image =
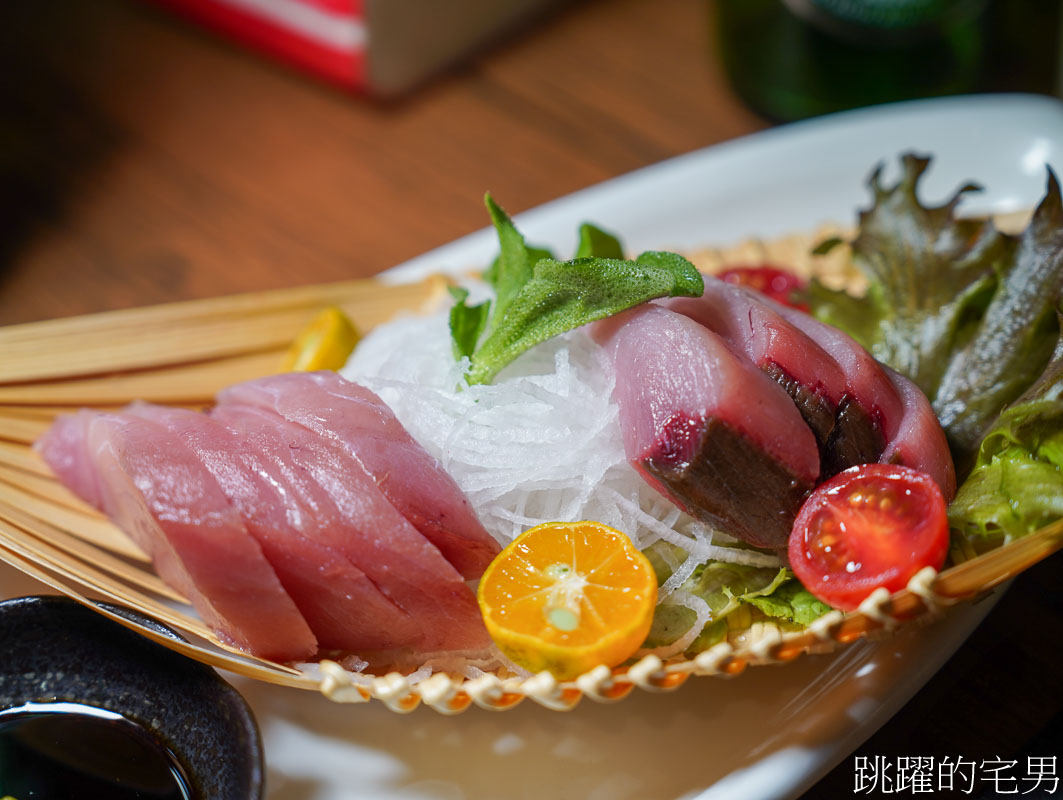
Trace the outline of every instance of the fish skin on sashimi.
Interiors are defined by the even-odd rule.
[[[299,491],[286,481],[283,470],[276,467],[262,451],[268,446],[258,435],[240,433],[199,412],[136,402],[128,411],[165,427],[196,454],[238,512],[312,630],[321,649],[358,653],[395,649],[417,644],[420,629],[373,584],[342,552],[319,543],[307,529],[319,524],[313,506],[300,502]]]
[[[486,532],[460,488],[427,451],[411,437],[387,405],[373,392],[330,371],[271,376],[230,387],[218,394],[218,404],[240,403],[267,408],[319,434],[341,443],[372,479],[395,508],[434,545],[466,579],[476,579],[501,549],[497,541]]]
[[[691,319],[657,305],[645,305],[595,324],[591,334],[610,351],[616,371],[616,393],[627,458],[659,489],[693,515],[758,547],[785,548],[795,515],[820,473],[817,442],[787,392],[743,355],[732,349],[722,338]]]
[[[258,656],[284,662],[310,659],[317,651],[316,639],[256,542],[204,466],[176,436],[158,425],[131,414],[81,412],[77,415],[60,417],[40,441],[40,451],[62,480],[78,493],[91,483],[96,489],[81,496],[101,509],[151,557],[159,575],[188,598],[202,619],[224,641]],[[71,463],[90,468],[96,476],[92,482],[68,474]],[[71,459],[56,458],[58,450],[71,446],[85,449]]]
[[[269,456],[288,462],[287,470],[304,475],[302,490],[312,497],[319,520],[313,531],[316,541],[339,550],[358,566],[389,600],[408,614],[423,636],[418,645],[426,651],[481,649],[490,643],[475,597],[461,575],[444,559],[438,550],[395,509],[339,443],[288,420],[270,409],[229,403],[215,407],[210,416],[246,435],[258,431],[285,445],[282,452],[273,451]]]

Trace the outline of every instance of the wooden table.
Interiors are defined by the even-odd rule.
[[[144,6],[112,0],[6,4],[0,15],[0,324],[250,290],[368,276],[486,224],[481,194],[488,188],[513,213],[638,167],[768,126],[733,97],[713,56],[710,8],[693,0],[575,2],[399,101],[380,103],[347,96],[305,80]],[[959,755],[969,759],[1045,757],[1063,753],[1063,688],[1057,659],[1063,650],[1063,559],[1057,558],[1022,577],[977,632],[927,687],[857,754],[870,756]],[[846,796],[852,793],[853,763],[848,759],[805,796],[813,799]]]
[[[482,195],[488,189],[512,213],[658,160],[766,127],[733,98],[707,51],[707,11],[698,2],[602,2],[573,5],[401,101],[382,104],[346,96],[264,62],[149,8],[107,1],[23,3],[2,13],[16,21],[3,34],[4,129],[2,198],[5,262],[0,282],[0,324],[177,299],[367,276],[485,225]]]

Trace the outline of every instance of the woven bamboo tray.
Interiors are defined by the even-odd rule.
[[[1063,547],[1063,522],[938,574],[927,568],[893,596],[879,589],[854,614],[829,613],[803,632],[785,632],[771,622],[757,622],[739,644],[721,643],[692,659],[678,658],[663,662],[654,655],[612,670],[603,666],[565,683],[545,673],[530,677],[488,674],[471,681],[441,672],[414,684],[398,672],[375,676],[347,672],[338,664],[326,661],[300,669],[256,658],[226,646],[210,632],[187,603],[153,573],[149,558],[109,521],[61,486],[30,447],[58,413],[80,407],[114,408],[136,399],[196,407],[207,405],[222,386],[276,372],[288,343],[321,307],[337,304],[366,330],[399,312],[436,307],[445,294],[446,279],[435,277],[418,283],[394,286],[374,281],[355,281],[121,311],[0,328],[0,559],[67,595],[174,650],[205,663],[266,682],[318,691],[336,702],[382,701],[394,711],[407,712],[423,703],[443,713],[457,713],[473,705],[499,710],[513,707],[527,698],[552,709],[571,709],[584,695],[601,702],[621,700],[636,687],[647,690],[675,690],[692,675],[735,675],[754,664],[789,661],[803,653],[822,651],[939,613],[947,605],[976,598]],[[699,266],[710,271],[730,263],[774,261],[806,273],[813,270],[836,286],[856,281],[840,248],[829,260],[810,261],[808,243],[834,230],[693,255]],[[93,601],[102,598],[132,608],[181,632],[190,641],[177,642],[98,607]]]

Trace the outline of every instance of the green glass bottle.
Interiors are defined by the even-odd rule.
[[[734,88],[752,108],[772,119],[787,121],[856,107],[900,100],[975,91],[979,85],[985,53],[986,0],[716,0],[719,49]]]

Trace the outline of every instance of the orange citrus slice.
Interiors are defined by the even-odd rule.
[[[489,633],[502,652],[515,663],[536,673],[545,669],[561,680],[572,679],[599,665],[616,666],[637,651],[649,632],[657,597],[657,581],[650,562],[623,533],[596,522],[544,523],[518,536],[490,563],[479,584],[478,600]]]
[[[360,339],[358,331],[343,311],[335,307],[328,307],[315,316],[311,322],[300,332],[288,350],[283,367],[284,371],[338,370],[344,365]]]

